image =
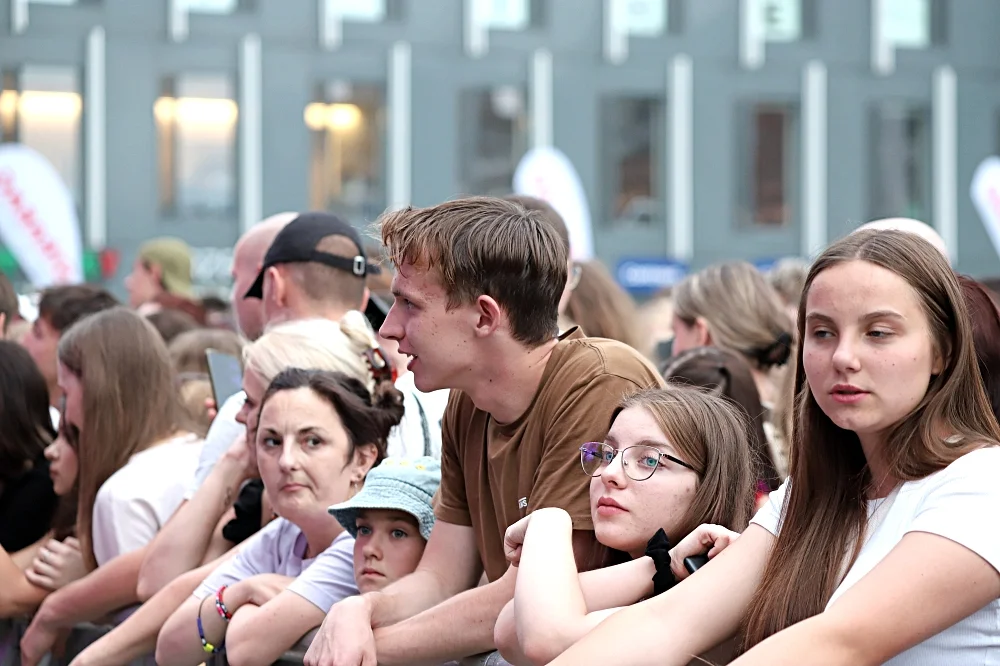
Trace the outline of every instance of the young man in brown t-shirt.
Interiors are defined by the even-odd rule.
[[[593,535],[588,492],[590,479],[579,468],[579,447],[586,441],[604,440],[613,411],[626,394],[663,383],[657,371],[634,350],[617,342],[586,338],[575,329],[557,338],[557,307],[567,279],[567,248],[551,227],[516,203],[490,198],[470,198],[387,214],[382,220],[382,238],[398,271],[393,281],[394,303],[381,330],[382,337],[398,340],[400,352],[413,357],[409,364],[418,390],[453,389],[442,425],[442,481],[436,513],[438,519],[417,570],[383,590],[348,599],[334,606],[306,656],[306,666],[354,666],[437,663],[491,650],[496,617],[513,595],[516,569],[507,569],[502,546],[505,528],[537,508],[556,506],[568,511],[574,522],[574,547],[580,568],[593,568],[603,554]],[[484,570],[490,583],[476,588]]]

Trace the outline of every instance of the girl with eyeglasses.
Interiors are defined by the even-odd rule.
[[[748,523],[754,504],[755,475],[751,460],[746,417],[728,400],[697,388],[675,386],[645,390],[625,399],[615,413],[605,442],[584,443],[580,450],[582,472],[592,477],[590,489],[591,509],[597,541],[619,553],[621,564],[581,574],[576,569],[572,547],[572,526],[569,514],[558,508],[539,509],[509,528],[504,542],[508,558],[518,569],[514,598],[499,616],[494,637],[503,657],[513,664],[543,664],[552,660],[617,610],[664,591],[686,576],[684,558],[707,552],[711,558],[727,546]]]

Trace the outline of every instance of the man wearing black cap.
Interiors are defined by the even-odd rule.
[[[359,234],[352,226],[334,215],[318,212],[302,213],[278,233],[265,256],[262,269],[254,283],[246,293],[244,298],[259,298],[263,300],[264,319],[270,325],[284,321],[307,318],[326,318],[337,321],[350,309],[364,310],[369,298],[365,281],[366,275],[379,272],[378,267],[369,263]]]

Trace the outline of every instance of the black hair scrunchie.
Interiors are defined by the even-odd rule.
[[[652,579],[654,586],[653,597],[669,590],[678,582],[671,569],[670,549],[671,545],[665,532],[661,527],[648,542],[645,554],[653,560],[656,570]]]

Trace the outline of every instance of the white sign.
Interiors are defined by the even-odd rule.
[[[35,287],[40,289],[57,284],[77,283],[84,281],[80,229],[71,195],[55,168],[37,151],[20,144],[0,144],[0,238],[15,256],[22,270]]]
[[[572,258],[580,262],[593,258],[594,253],[590,211],[582,184],[576,171],[569,159],[560,150],[550,147],[539,147],[531,150],[523,157],[514,175],[513,188],[516,193],[535,197],[547,201],[560,215],[568,227]]]
[[[1000,257],[1000,157],[993,156],[985,159],[976,170],[973,177],[970,194],[997,253]]]

